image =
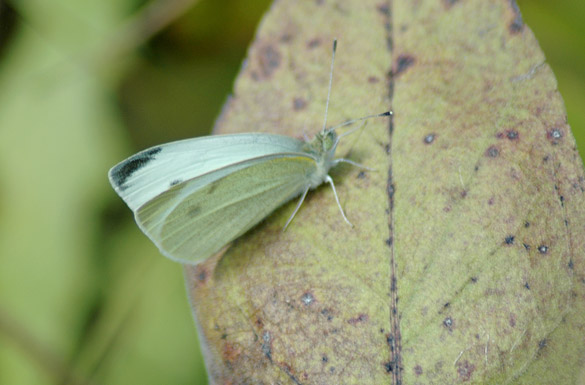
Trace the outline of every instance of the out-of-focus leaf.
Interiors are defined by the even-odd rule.
[[[18,22],[9,44],[2,53],[0,68],[0,384],[54,384],[59,383],[148,384],[196,382],[203,368],[198,359],[197,341],[190,314],[185,307],[184,286],[180,279],[180,268],[158,256],[156,248],[144,241],[142,234],[130,223],[131,213],[124,207],[128,220],[125,227],[102,229],[104,198],[119,203],[107,180],[107,170],[131,151],[121,149],[121,124],[114,104],[112,78],[119,76],[122,66],[120,61],[107,62],[108,68],[97,68],[88,60],[119,25],[122,15],[131,8],[128,2],[83,2],[62,0],[48,3],[33,1],[15,2]],[[119,242],[120,237],[128,238],[130,227],[136,243]]]
[[[185,270],[212,383],[378,384],[382,383],[575,384],[582,380],[585,355],[585,224],[584,174],[553,74],[514,2],[501,0],[386,2],[367,1],[297,2],[283,0],[275,3],[263,22],[216,132],[277,132],[296,136],[320,130],[326,91],[330,43],[337,36],[339,44],[329,116],[332,123],[393,108],[395,115],[392,126],[372,119],[350,153],[353,159],[378,170],[373,172],[343,167],[333,173],[343,205],[356,228],[349,228],[341,218],[330,190],[323,187],[312,193],[285,234],[281,230],[295,203],[286,205],[220,256]],[[352,148],[351,138],[340,154]]]
[[[110,113],[99,82],[87,75],[78,61],[83,49],[66,49],[59,32],[71,19],[62,16],[61,23],[50,24],[51,14],[60,8],[54,3],[55,8],[46,12],[44,22],[34,25],[36,14],[23,5],[18,14],[27,16],[30,24],[20,23],[0,66],[0,272],[0,304],[2,311],[47,351],[35,358],[34,346],[19,346],[14,336],[0,335],[3,341],[0,345],[0,383],[15,384],[47,384],[51,378],[65,376],[62,372],[68,365],[69,354],[75,349],[84,318],[95,293],[90,250],[97,223],[93,206],[107,188],[102,182],[108,156],[113,154],[115,147],[106,148],[104,135],[117,123]],[[88,31],[79,29],[77,36],[85,36]]]

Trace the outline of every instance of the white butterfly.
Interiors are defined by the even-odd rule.
[[[293,213],[286,224],[286,228],[300,207],[308,191],[327,181],[331,186],[337,203],[346,222],[351,225],[343,212],[332,180],[328,173],[330,168],[341,162],[357,164],[347,159],[333,159],[340,136],[335,133],[336,128],[373,117],[390,116],[391,111],[348,121],[334,127],[326,128],[327,115],[336,45],[334,41],[328,94],[323,129],[309,142],[281,135],[258,133],[207,136],[169,143],[147,149],[119,163],[109,171],[110,182],[117,193],[127,204],[134,213],[138,226],[157,246],[164,255],[171,259],[182,263],[195,264],[203,261],[243,234],[284,203],[297,196],[301,197]]]

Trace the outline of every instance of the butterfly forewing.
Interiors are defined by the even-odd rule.
[[[136,220],[142,229],[168,258],[188,263],[196,263],[205,259],[248,230],[285,202],[303,192],[307,185],[308,176],[315,172],[316,168],[315,158],[299,154],[277,154],[271,156],[263,157],[261,161],[249,162],[248,166],[222,176],[214,181],[202,183],[196,178],[179,184],[148,202],[136,212]]]
[[[162,145],[145,150],[125,160],[112,168],[109,173],[110,182],[116,191],[128,205],[134,211],[160,194],[185,181],[255,158],[282,153],[295,153],[302,152],[303,141],[294,138],[271,134],[249,133],[247,134],[219,135],[183,140]]]

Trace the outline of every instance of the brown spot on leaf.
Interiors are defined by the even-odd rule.
[[[326,308],[321,311],[321,314],[326,317],[327,321],[332,321],[334,317],[331,310]]]
[[[403,73],[404,72],[415,63],[415,59],[413,56],[407,55],[399,55],[396,61],[394,69],[392,70],[392,74],[393,76],[397,76]]]
[[[424,137],[423,141],[425,144],[429,144],[433,143],[436,137],[436,134],[432,133],[430,133]]]
[[[419,376],[423,374],[423,370],[421,366],[420,365],[416,365],[414,368],[414,372],[416,376]]]
[[[300,97],[297,97],[293,99],[293,108],[296,112],[297,111],[304,109],[307,105],[307,103],[305,99]]]
[[[230,342],[225,342],[223,346],[222,353],[222,357],[224,361],[232,362],[237,360],[240,355],[242,352],[241,348],[237,345]]]
[[[281,35],[280,40],[283,43],[288,43],[293,40],[293,35],[290,33],[286,32]]]
[[[383,366],[386,372],[387,373],[391,373],[393,372],[395,367],[395,363],[392,361],[388,361],[383,363]]]
[[[315,298],[313,294],[310,292],[305,292],[301,297],[301,301],[302,301],[304,305],[308,306],[315,302]]]
[[[321,40],[318,38],[313,38],[315,39],[311,39],[308,43],[307,41],[307,48],[312,49],[317,47],[321,44]]]
[[[516,2],[516,0],[509,0],[514,16],[514,17],[508,28],[511,34],[516,34],[523,30],[524,25],[520,10]]]
[[[518,132],[515,130],[508,130],[504,132],[498,132],[496,135],[497,138],[500,139],[506,138],[510,140],[514,140],[518,139]]]
[[[459,0],[443,0],[443,3],[447,9],[451,8],[452,6],[456,4]]]
[[[351,318],[346,322],[350,323],[348,324],[355,325],[362,322],[366,322],[369,320],[369,316],[366,314],[362,313],[357,316],[358,317]]]
[[[486,150],[485,155],[489,157],[494,158],[498,157],[500,152],[497,146],[493,145],[495,146],[491,146]]]
[[[276,48],[272,45],[266,45],[261,47],[259,51],[259,59],[260,69],[262,73],[262,78],[269,78],[280,65],[282,59],[281,55]]]
[[[465,360],[466,361],[461,361],[457,363],[457,372],[460,379],[460,380],[465,381],[469,381],[471,378],[475,369],[475,365],[471,364],[469,361]]]
[[[386,342],[392,351],[394,351],[395,343],[393,335],[391,333],[387,333],[386,336]]]
[[[519,136],[518,132],[514,130],[510,130],[506,131],[506,137],[510,140],[517,140]]]
[[[562,130],[558,128],[553,128],[547,132],[547,139],[554,145],[558,144],[564,135],[563,134]]]
[[[516,315],[513,313],[511,313],[509,319],[509,324],[511,327],[515,327],[516,325]]]
[[[280,368],[284,370],[287,374],[291,374],[292,372],[292,367],[289,363],[283,362],[279,362],[278,365]]]
[[[195,270],[195,276],[197,280],[197,284],[200,285],[205,285],[207,282],[209,275],[207,270],[204,266],[200,264],[201,265],[196,265]]]
[[[377,11],[386,16],[389,12],[389,7],[387,3],[381,3],[376,6]]]
[[[454,323],[453,319],[449,316],[450,317],[446,317],[443,321],[443,325],[450,331],[452,331],[452,328]]]

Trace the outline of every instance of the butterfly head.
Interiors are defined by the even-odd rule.
[[[310,141],[306,143],[304,147],[304,151],[308,152],[315,155],[320,158],[329,158],[333,156],[338,142],[338,137],[334,130],[324,130],[319,133]]]
[[[319,137],[320,135],[321,149],[322,152],[327,153],[332,151],[334,152],[338,142],[338,137],[335,130],[326,130],[318,134]]]

